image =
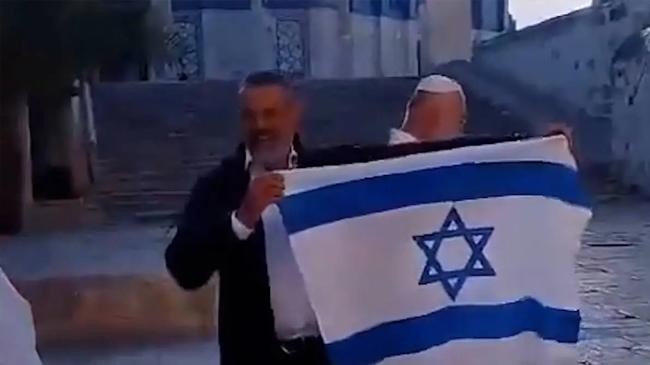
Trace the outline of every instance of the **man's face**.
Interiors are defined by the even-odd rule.
[[[241,117],[247,145],[254,159],[263,159],[274,165],[279,165],[286,160],[301,117],[301,108],[293,92],[280,85],[270,85],[266,86],[246,86],[240,91]]]
[[[413,98],[410,103],[408,116],[409,122],[417,139],[423,141],[431,141],[448,139],[457,137],[462,133],[466,115],[464,101],[458,92],[444,93],[435,93],[418,92]]]

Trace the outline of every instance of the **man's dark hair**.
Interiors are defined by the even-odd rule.
[[[278,72],[274,71],[261,71],[257,72],[254,72],[246,76],[240,84],[240,91],[246,87],[278,86],[280,86],[289,90],[294,91],[294,87],[293,83],[289,78],[282,74]]]

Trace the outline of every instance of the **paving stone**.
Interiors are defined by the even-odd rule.
[[[580,347],[582,365],[650,365],[650,224],[650,203],[636,202],[632,199],[622,199],[614,202],[602,204],[596,207],[594,218],[583,238],[583,244],[579,255],[577,268],[583,305],[582,312],[583,317]]]

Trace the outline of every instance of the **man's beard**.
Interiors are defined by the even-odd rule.
[[[253,165],[266,171],[280,170],[288,168],[288,159],[291,147],[290,143],[287,143],[283,141],[275,140],[265,140],[263,141],[258,141],[251,151]]]

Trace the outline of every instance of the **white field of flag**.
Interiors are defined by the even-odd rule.
[[[360,164],[293,170],[285,173],[286,195],[279,207],[291,244],[332,363],[336,365],[388,364],[485,365],[523,364],[530,365],[575,365],[580,318],[578,292],[574,266],[581,235],[591,215],[589,202],[580,185],[575,163],[564,137],[557,136],[426,153]]]

